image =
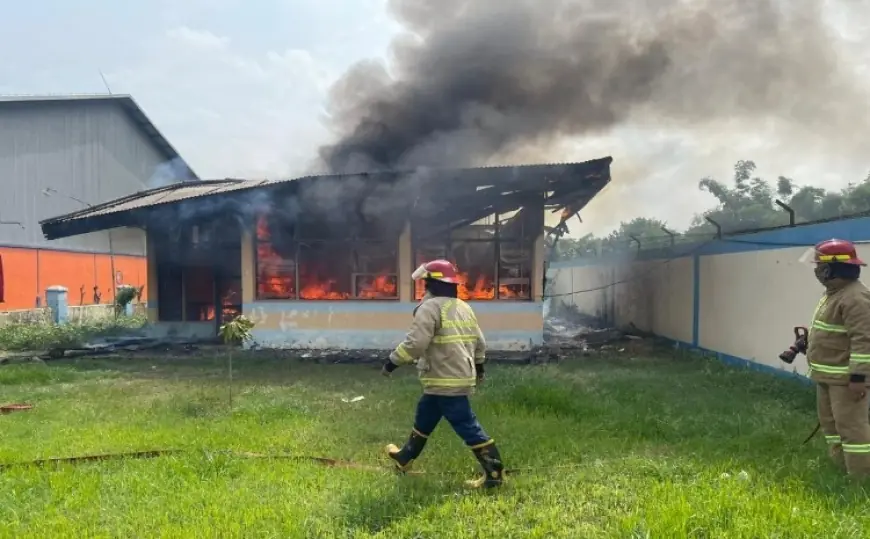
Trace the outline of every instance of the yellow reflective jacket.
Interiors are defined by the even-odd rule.
[[[834,281],[829,286],[825,294],[817,306],[809,332],[807,356],[810,377],[817,382],[839,385],[847,384],[851,374],[863,374],[870,380],[870,290],[860,281]]]
[[[414,320],[405,340],[390,354],[390,361],[397,365],[406,365],[416,363],[420,379],[426,394],[441,395],[468,395],[472,393],[476,384],[476,366],[485,362],[486,343],[472,308],[465,302],[457,298],[437,297],[426,294],[414,311]]]

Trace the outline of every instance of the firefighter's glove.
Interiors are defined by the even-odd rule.
[[[806,354],[808,347],[808,342],[806,338],[798,338],[795,343],[795,347],[800,353],[805,354]]]
[[[386,377],[391,377],[392,372],[398,367],[388,359],[383,365],[381,370],[381,374]]]
[[[482,385],[485,380],[485,370],[483,364],[478,364],[480,365],[476,365],[476,385],[478,386]]]

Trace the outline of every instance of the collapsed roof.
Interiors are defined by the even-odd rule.
[[[422,228],[452,229],[475,222],[494,213],[505,213],[520,209],[531,203],[539,208],[542,198],[544,208],[570,217],[583,208],[610,180],[611,156],[580,163],[504,166],[458,169],[419,169],[412,171],[390,171],[339,175],[309,176],[290,180],[262,181],[233,179],[205,180],[175,184],[140,192],[85,209],[39,222],[44,235],[49,240],[120,227],[136,227],[147,228],[169,222],[192,222],[212,216],[230,213],[244,215],[263,210],[267,206],[282,208],[282,200],[302,200],[293,207],[310,214],[344,211],[345,204],[370,204],[382,214],[389,201],[389,212]]]

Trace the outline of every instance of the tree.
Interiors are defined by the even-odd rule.
[[[752,160],[741,160],[734,165],[733,187],[729,187],[721,182],[710,177],[700,180],[699,188],[712,194],[718,201],[717,207],[694,217],[689,233],[708,233],[714,228],[705,219],[710,218],[720,225],[725,232],[746,229],[772,226],[783,223],[782,211],[777,211],[774,193],[771,185],[758,176],[753,176],[757,166]],[[794,183],[789,178],[779,177],[776,193],[779,196],[790,193],[794,190]]]
[[[230,409],[232,409],[233,401],[233,365],[232,361],[233,357],[233,348],[239,346],[252,339],[251,331],[255,324],[249,319],[243,315],[237,315],[236,317],[220,326],[219,331],[219,336],[228,347],[227,362],[228,360],[228,373],[229,391],[228,396]]]
[[[698,188],[709,193],[718,201],[716,207],[695,216],[688,230],[678,237],[676,241],[694,241],[701,235],[708,235],[717,231],[706,219],[711,219],[720,225],[724,233],[788,225],[788,214],[775,202],[780,199],[795,212],[797,223],[844,217],[859,214],[870,214],[870,173],[859,184],[850,184],[842,191],[829,191],[823,188],[808,185],[800,186],[791,178],[778,176],[775,186],[756,175],[756,163],[751,160],[741,160],[735,164],[731,186],[711,177],[700,179]],[[643,247],[660,247],[671,240],[662,228],[666,224],[658,219],[638,218],[623,223],[603,239],[590,234],[578,239],[562,238],[557,248],[557,257],[563,259],[625,249],[630,243],[632,235],[640,240]]]

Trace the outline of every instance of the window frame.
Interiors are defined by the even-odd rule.
[[[261,244],[272,246],[271,236],[267,239],[261,239],[258,231],[260,219],[268,219],[268,212],[256,216],[253,248],[255,281],[254,294],[254,300],[258,302],[283,301],[306,302],[339,301],[362,301],[366,302],[379,301],[401,301],[401,289],[400,274],[401,262],[399,258],[401,232],[393,240],[350,236],[342,239],[328,238],[300,238],[300,230],[304,228],[300,226],[294,227],[291,240],[292,246],[294,270],[294,296],[283,298],[261,297],[260,292],[261,279],[259,249]],[[301,298],[302,289],[300,277],[300,253],[304,245],[329,244],[329,243],[350,245],[379,244],[388,245],[392,244],[389,250],[395,253],[394,271],[378,275],[386,275],[394,278],[396,286],[395,296],[387,297],[365,298],[355,294],[356,290],[357,280],[360,276],[375,275],[370,273],[348,273],[351,277],[351,296],[346,298],[334,299],[325,298],[321,299]]]
[[[485,243],[494,244],[494,260],[493,277],[494,297],[490,299],[468,299],[472,302],[491,302],[495,301],[518,302],[534,302],[534,284],[537,272],[535,265],[535,244],[536,238],[527,234],[524,226],[519,235],[502,236],[501,214],[496,212],[492,215],[494,222],[490,225],[484,225],[494,227],[494,234],[492,238],[484,239],[475,238],[457,239],[452,237],[455,230],[461,230],[471,225],[448,231],[437,239],[421,240],[418,234],[414,234],[413,223],[411,229],[411,273],[418,267],[418,254],[423,250],[433,250],[440,249],[446,258],[450,260],[454,243]],[[503,298],[500,293],[499,277],[501,266],[501,248],[503,243],[520,244],[529,251],[532,260],[529,274],[528,297],[513,297]],[[417,287],[414,283],[411,296],[414,301],[419,301]],[[487,220],[490,216],[482,218]]]

